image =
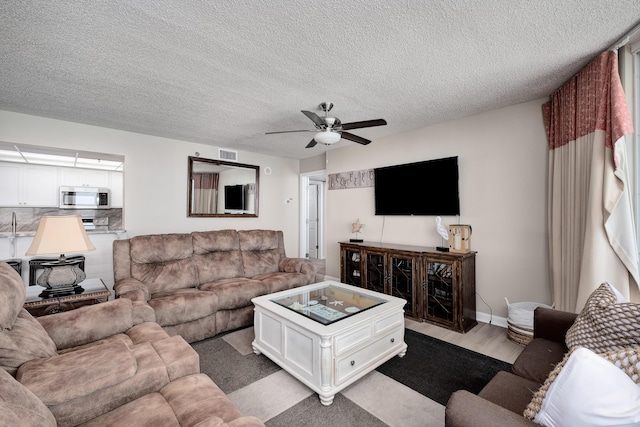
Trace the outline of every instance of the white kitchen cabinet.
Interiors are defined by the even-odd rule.
[[[111,197],[110,204],[112,208],[123,208],[123,172],[110,172],[110,183],[109,185]]]
[[[58,197],[57,192],[58,188],[57,173],[57,169],[45,166],[25,165],[21,165],[6,163],[0,163],[0,181],[2,184],[0,187],[0,206],[5,207],[22,207],[26,206],[43,207],[55,207],[58,203]]]
[[[72,186],[79,187],[83,186],[88,187],[104,187],[108,188],[110,179],[109,171],[86,169],[63,168],[59,168],[60,172],[60,186]]]

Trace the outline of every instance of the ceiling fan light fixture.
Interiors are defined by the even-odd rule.
[[[336,143],[340,141],[341,137],[340,133],[331,131],[323,131],[315,133],[314,137],[315,141],[322,144],[329,145]]]

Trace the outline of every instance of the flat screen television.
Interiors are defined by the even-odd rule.
[[[460,215],[458,157],[445,158],[378,168],[374,169],[375,215]]]
[[[244,210],[245,203],[244,192],[244,185],[225,185],[224,192],[224,202],[225,210]]]

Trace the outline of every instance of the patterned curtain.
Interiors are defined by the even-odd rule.
[[[193,195],[193,213],[212,214],[217,213],[218,185],[219,179],[219,173],[192,173],[194,184]]]
[[[574,312],[580,311],[591,293],[606,280],[628,298],[638,295],[638,265],[636,236],[627,173],[624,135],[633,133],[633,126],[619,77],[616,52],[608,51],[598,57],[552,95],[551,101],[542,106],[549,147],[549,208],[548,225],[551,278],[556,308]]]

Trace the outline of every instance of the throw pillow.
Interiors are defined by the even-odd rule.
[[[640,384],[640,348],[632,348],[628,349],[611,351],[606,353],[600,354],[604,359],[612,363],[630,377],[636,384]]]
[[[571,351],[549,376],[543,385],[536,393],[524,413],[525,417],[543,426],[563,426],[568,425],[587,426],[636,425],[640,422],[640,388],[626,374],[604,358],[585,348],[580,347]]]
[[[640,304],[625,302],[621,295],[608,283],[604,283],[591,294],[585,305],[566,335],[566,344],[569,349],[579,346],[585,347],[597,353],[602,353],[614,350],[619,350],[640,346]]]

